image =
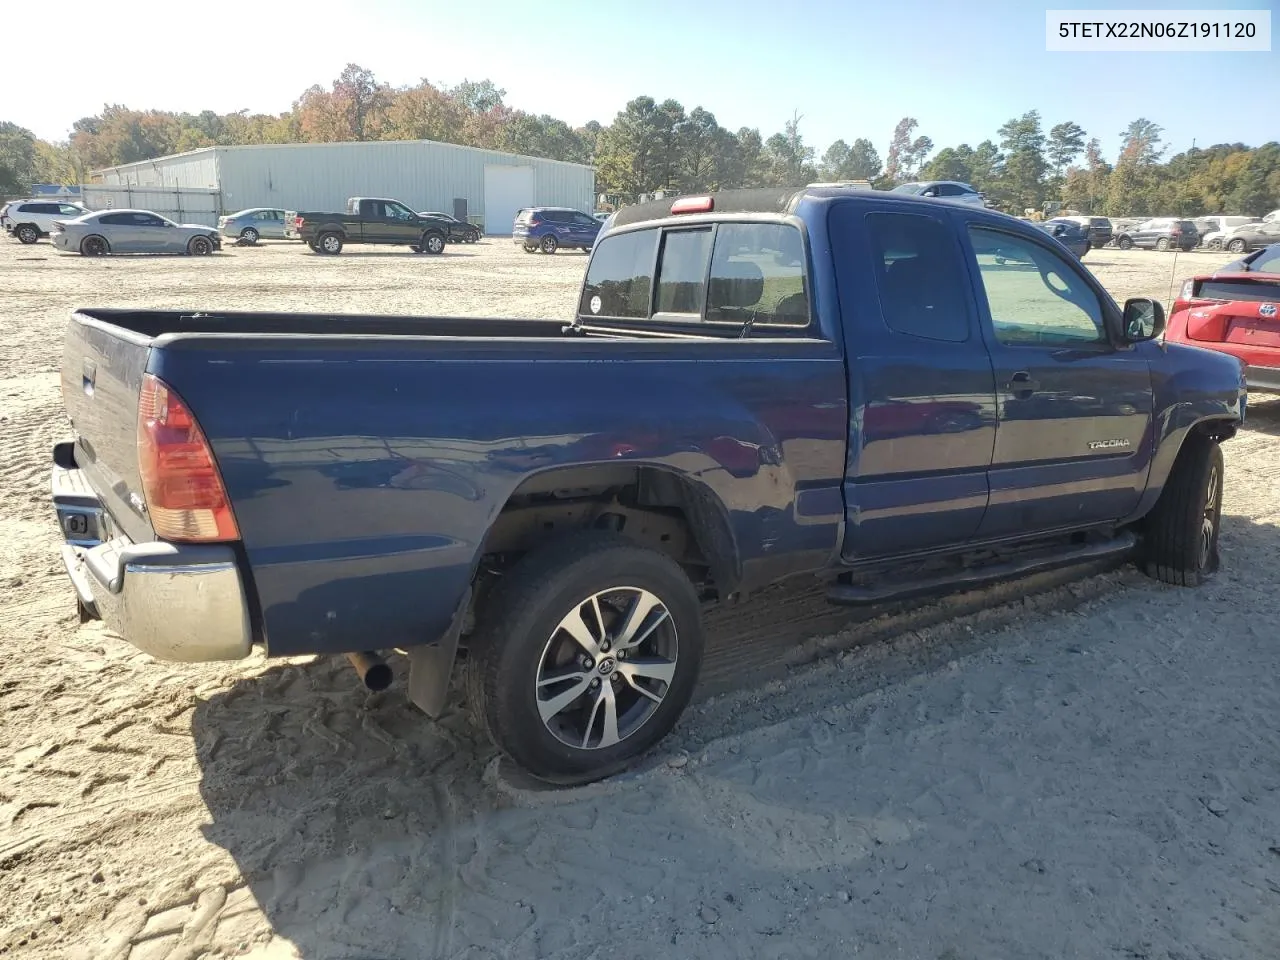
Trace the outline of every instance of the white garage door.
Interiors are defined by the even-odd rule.
[[[517,210],[533,205],[534,187],[534,169],[530,166],[486,165],[485,172],[484,227],[487,235],[510,235]]]

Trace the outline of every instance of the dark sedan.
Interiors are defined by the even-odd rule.
[[[1274,243],[1258,249],[1244,257],[1229,263],[1217,270],[1215,274],[1236,273],[1269,273],[1280,274],[1280,243]]]
[[[1090,234],[1088,229],[1080,223],[1074,220],[1064,219],[1054,219],[1037,224],[1036,226],[1053,236],[1079,258],[1083,258],[1091,246]]]
[[[434,218],[442,221],[442,227],[448,227],[448,241],[454,243],[477,243],[481,237],[479,228],[472,224],[442,212],[419,212],[419,216],[425,218]]]

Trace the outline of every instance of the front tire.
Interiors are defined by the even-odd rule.
[[[544,254],[551,255],[556,253],[559,245],[555,236],[548,235],[543,237],[538,246]]]
[[[1227,248],[1229,252],[1236,253],[1241,253],[1246,252],[1247,246],[1246,242],[1242,239],[1234,239],[1228,243]]]
[[[527,555],[494,586],[468,645],[467,690],[472,712],[502,752],[534,776],[558,784],[585,783],[619,772],[668,734],[690,700],[698,676],[704,643],[698,595],[684,571],[669,557],[612,533],[584,532],[550,544]]]
[[[420,252],[432,255],[438,255],[444,252],[446,243],[445,237],[437,233],[429,233],[424,235],[418,248]]]
[[[1167,238],[1161,237],[1156,241],[1156,250],[1163,252],[1167,252],[1170,246],[1170,242]]]
[[[258,231],[255,228],[247,227],[240,233],[240,238],[246,245],[256,245],[260,238]]]
[[[211,254],[213,250],[213,243],[206,237],[200,236],[196,236],[189,241],[187,251],[189,255],[196,256],[205,256]]]
[[[1224,470],[1223,454],[1218,443],[1201,434],[1191,434],[1185,441],[1158,502],[1144,521],[1141,565],[1148,575],[1169,584],[1192,587],[1199,586],[1219,569],[1219,540]]]
[[[1222,242],[1221,238],[1215,238],[1207,242],[1206,246],[1209,251],[1218,251],[1222,249]]]
[[[1122,250],[1128,250],[1132,248],[1133,244],[1132,240],[1128,237],[1121,237],[1117,242],[1117,246]]]
[[[317,239],[316,248],[319,253],[327,255],[336,255],[340,254],[343,247],[343,239],[340,234],[333,232],[327,232],[320,235]]]
[[[20,242],[25,245],[29,245],[34,244],[38,241],[41,234],[38,228],[30,224],[23,224],[14,229],[14,234]]]

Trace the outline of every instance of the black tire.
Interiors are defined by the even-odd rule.
[[[257,230],[251,227],[247,227],[240,233],[240,239],[245,243],[249,245],[254,245],[258,243],[260,236]]]
[[[339,233],[330,231],[320,234],[317,238],[315,248],[318,253],[325,255],[336,255],[340,254],[344,244],[343,238]]]
[[[213,243],[208,237],[200,236],[196,236],[189,241],[187,249],[188,254],[194,256],[205,256],[210,255],[213,251]]]
[[[467,235],[466,240],[467,243],[478,243],[480,238],[479,231],[472,231]]]
[[[502,752],[534,776],[553,784],[578,784],[600,779],[622,770],[669,733],[690,700],[698,676],[704,644],[699,601],[693,584],[673,559],[610,532],[589,531],[563,538],[527,555],[497,583],[483,603],[477,626],[468,643],[467,698],[474,717]],[[643,633],[648,637],[638,650],[661,641],[674,653],[674,667],[659,702],[637,695],[626,668],[639,660],[601,645],[598,661],[578,659],[583,650],[558,625],[576,610],[589,610],[592,596],[643,589],[659,599],[668,616]],[[558,654],[567,657],[554,668],[577,673],[567,680],[581,691],[545,722],[539,708],[538,683],[543,666]],[[597,727],[596,711],[604,700],[615,704],[615,727],[622,739],[609,746],[574,747],[551,724],[572,726],[575,718],[586,718],[584,727],[573,731],[574,741],[584,728],[589,739]],[[607,640],[624,614],[609,605],[608,598],[597,607],[613,618],[601,633]],[[599,725],[602,740],[607,729],[601,716]],[[628,723],[636,724],[631,731],[622,733]]]
[[[524,244],[523,248],[525,252],[531,254],[537,252],[538,247],[536,245],[528,244]]]
[[[22,244],[28,245],[35,244],[39,239],[41,235],[41,231],[35,226],[31,224],[21,224],[14,229],[13,233]]]
[[[1213,251],[1220,251],[1222,248],[1222,242],[1221,238],[1215,238],[1208,241],[1205,245],[1208,250]]]
[[[1170,244],[1169,238],[1161,237],[1157,239],[1156,248],[1159,251],[1164,252],[1168,251]]]
[[[310,250],[315,253],[319,253],[320,252],[318,247],[315,243],[309,241],[308,240],[306,244]]]
[[[1123,236],[1117,242],[1117,246],[1122,250],[1128,250],[1132,248],[1133,244],[1132,240],[1128,236]]]
[[[98,235],[93,235],[83,238],[80,245],[80,253],[84,256],[103,256],[109,254],[110,250],[109,244],[105,238]]]
[[[1238,238],[1230,241],[1227,245],[1227,251],[1234,253],[1242,253],[1247,251],[1247,243],[1242,239]]]
[[[1171,474],[1155,507],[1143,522],[1141,557],[1141,566],[1148,575],[1169,584],[1191,587],[1199,586],[1219,569],[1219,541],[1224,470],[1224,459],[1219,444],[1198,432],[1187,437],[1179,453]]]
[[[446,244],[446,239],[443,234],[436,232],[428,232],[424,234],[418,247],[418,252],[433,255],[438,255],[444,252]]]
[[[538,245],[541,252],[548,255],[552,255],[556,253],[559,245],[555,236],[548,234],[542,238]]]

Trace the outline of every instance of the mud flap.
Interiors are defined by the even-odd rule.
[[[457,609],[448,629],[436,644],[409,648],[410,674],[408,692],[409,699],[420,709],[433,719],[439,717],[446,703],[452,671],[456,657],[461,631],[471,599],[471,590],[468,589]]]

